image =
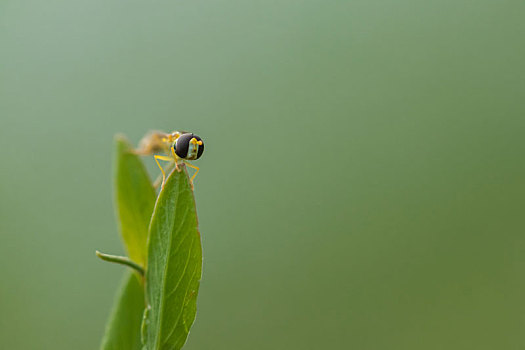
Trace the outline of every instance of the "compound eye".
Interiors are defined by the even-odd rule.
[[[192,133],[186,133],[178,137],[176,141],[174,146],[176,155],[183,159],[194,160],[200,158],[204,150],[204,145],[201,138],[197,136]]]

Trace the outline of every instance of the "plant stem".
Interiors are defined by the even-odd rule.
[[[96,253],[97,257],[105,261],[111,262],[124,265],[129,267],[135,270],[142,276],[144,276],[144,268],[127,257],[112,255],[102,253],[97,250]]]

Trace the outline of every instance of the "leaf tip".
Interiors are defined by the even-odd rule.
[[[116,133],[114,136],[114,140],[117,142],[127,142],[128,140],[126,136],[122,133]]]

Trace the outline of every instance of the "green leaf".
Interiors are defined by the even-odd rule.
[[[196,310],[196,302],[202,269],[202,259],[201,240],[197,225],[197,220],[194,197],[185,167],[181,165],[184,171],[172,171],[158,197],[150,226],[148,249],[148,257],[146,271],[146,298],[149,310],[146,314],[144,332],[144,347],[149,350],[163,349],[180,350],[186,341],[190,328],[195,318]]]
[[[109,319],[104,337],[102,341],[101,350],[139,350],[142,348],[140,335],[142,318],[145,306],[144,297],[144,292],[142,284],[140,283],[136,274],[127,270],[125,274],[120,288],[115,299],[115,303]]]
[[[122,136],[116,137],[115,192],[116,207],[120,225],[120,230],[126,249],[131,260],[143,266],[145,262],[147,253],[146,249],[147,243],[148,228],[155,203],[156,195],[153,186],[143,163],[139,157],[134,153],[132,148],[128,141]]]
[[[125,264],[141,272],[146,258],[146,246],[149,222],[152,214],[156,195],[146,170],[140,158],[134,153],[131,144],[122,136],[116,136],[115,184],[115,203],[118,216],[120,229],[126,248],[131,259],[122,257],[104,254],[97,252],[97,256],[105,260]],[[106,328],[106,332],[102,341],[101,350],[135,349],[142,349],[140,333],[145,306],[144,287],[138,276],[130,271],[126,271],[125,277],[115,300],[115,304]]]

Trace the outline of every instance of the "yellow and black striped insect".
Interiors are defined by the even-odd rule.
[[[193,188],[193,180],[199,171],[198,167],[187,162],[199,159],[202,155],[204,150],[204,144],[202,139],[198,136],[192,133],[179,131],[175,131],[171,133],[166,133],[159,131],[150,131],[140,142],[139,147],[136,151],[137,154],[146,155],[153,155],[156,162],[162,173],[162,184],[164,184],[165,178],[165,173],[164,168],[160,165],[159,160],[172,162],[179,171],[179,164],[183,163],[196,170],[190,180]]]

